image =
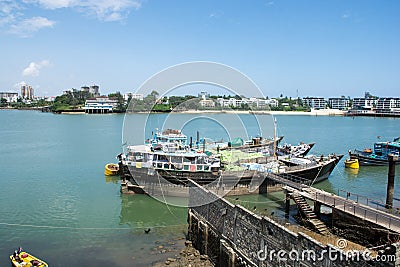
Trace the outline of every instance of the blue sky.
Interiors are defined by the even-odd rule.
[[[21,82],[31,84],[35,89],[35,94],[53,96],[61,94],[63,90],[94,84],[99,85],[102,93],[135,91],[147,78],[167,67],[189,61],[212,61],[232,66],[249,76],[267,96],[297,96],[315,96],[332,97],[344,95],[354,97],[362,96],[366,90],[377,96],[400,96],[400,1],[278,1],[222,1],[86,0],[30,0],[16,1],[0,0],[0,91],[17,91]]]

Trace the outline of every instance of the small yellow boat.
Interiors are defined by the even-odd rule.
[[[11,256],[10,254],[10,259],[14,267],[34,267],[36,266],[41,267],[48,267],[48,264],[42,260],[41,260],[26,252],[22,251],[22,248],[17,249]]]
[[[110,176],[117,175],[119,172],[119,165],[117,164],[110,163],[105,165],[105,169],[104,174],[108,176]]]
[[[355,169],[359,169],[359,163],[358,159],[353,159],[349,158],[351,159],[346,159],[344,163],[345,163],[345,167],[348,168]]]

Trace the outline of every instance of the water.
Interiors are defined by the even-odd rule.
[[[121,152],[123,115],[58,115],[29,111],[0,111],[0,265],[9,265],[8,257],[16,247],[21,246],[45,260],[52,266],[147,266],[166,256],[153,249],[159,245],[185,236],[187,209],[168,206],[143,195],[126,196],[120,194],[118,180],[103,176],[104,164],[116,161],[115,156]],[[364,118],[297,116],[277,116],[278,135],[285,135],[284,142],[295,144],[301,141],[316,143],[311,153],[320,154],[346,154],[349,149],[371,147],[380,135],[382,140],[390,140],[400,135],[400,120],[387,118]],[[386,191],[387,167],[362,167],[357,174],[344,169],[343,159],[328,180],[316,186],[332,192],[343,188],[384,202]],[[184,132],[193,136],[198,129],[202,136],[216,139],[229,136],[216,124],[203,119],[185,125]],[[282,199],[281,193],[272,193],[267,197],[257,196],[240,197],[238,203],[250,208],[261,203],[270,211],[278,207]],[[147,127],[147,133],[157,127],[161,127],[167,115],[152,115]],[[257,135],[257,127],[250,115],[240,115],[241,120],[248,122],[250,135]],[[229,114],[213,114],[214,121],[221,121],[228,125],[232,125]],[[395,181],[395,197],[399,198],[399,179],[397,174]],[[134,121],[144,119],[146,115],[131,115],[130,119]],[[128,131],[133,139],[137,138],[136,132]],[[182,120],[193,117],[180,114]],[[145,234],[143,229],[151,228],[150,234]]]

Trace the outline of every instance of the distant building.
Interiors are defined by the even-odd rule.
[[[217,100],[222,107],[240,107],[243,102],[241,99],[232,98],[226,99],[222,98],[218,98]]]
[[[86,100],[84,108],[86,113],[95,114],[97,114],[112,113],[114,108],[116,108],[118,104],[118,100],[106,97],[97,97],[95,98],[91,98]]]
[[[387,98],[380,98],[377,100],[376,109],[379,112],[386,112],[399,111],[400,109],[400,98],[394,98],[391,97]]]
[[[17,102],[18,100],[18,93],[12,92],[0,92],[0,99],[6,99],[8,103]]]
[[[142,94],[135,94],[131,93],[127,93],[123,95],[124,100],[127,101],[129,100],[129,98],[133,99],[142,100],[144,99],[144,95]]]
[[[378,100],[379,99],[370,97],[371,98],[354,98],[353,101],[352,109],[367,109],[371,110],[373,108],[377,105]]]
[[[199,102],[202,107],[215,107],[215,102],[211,99],[201,99],[203,100],[199,100],[201,101]]]
[[[99,90],[99,86],[95,85],[91,85],[93,86],[90,86],[89,91],[89,93],[94,94],[92,95],[96,97],[100,96]]]
[[[81,89],[81,91],[85,92],[89,92],[90,91],[90,87],[86,86],[82,86]]]
[[[277,107],[279,102],[275,99],[269,99],[249,98],[238,99],[234,98],[226,99],[222,98],[218,98],[217,100],[219,104],[223,107],[233,107],[235,108],[240,107],[244,104],[246,104],[251,107],[264,108],[268,106],[273,107]]]
[[[332,109],[336,109],[343,110],[347,109],[350,105],[350,100],[348,98],[342,97],[340,98],[329,98],[328,101],[329,107]]]
[[[320,97],[306,97],[304,98],[303,99],[303,103],[311,108],[316,109],[325,109],[326,103],[325,99]]]
[[[23,84],[25,85],[21,85],[21,95],[22,99],[29,99],[27,100],[33,99],[34,95],[34,90],[31,85]]]
[[[208,92],[204,91],[203,91],[199,93],[198,96],[198,97],[203,99],[207,99],[211,96],[210,95]]]

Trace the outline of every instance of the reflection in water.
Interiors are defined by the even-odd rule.
[[[146,229],[151,229],[151,232],[164,233],[171,233],[175,232],[179,229],[185,230],[187,227],[186,219],[187,215],[187,208],[183,208],[174,206],[171,206],[156,200],[146,195],[134,194],[136,195],[121,195],[121,203],[120,224],[130,226],[133,231],[143,232]]]
[[[360,169],[346,168],[345,167],[345,172],[346,172],[349,178],[356,178],[358,176],[359,170]]]
[[[105,176],[107,175],[104,176],[105,178],[106,183],[111,183],[118,184],[118,183],[120,179],[119,175],[113,176]]]

